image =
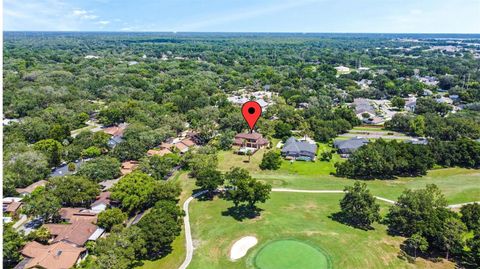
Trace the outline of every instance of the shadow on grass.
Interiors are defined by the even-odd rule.
[[[233,206],[222,212],[222,216],[230,216],[234,218],[234,219],[238,221],[242,221],[245,219],[252,219],[258,217],[263,209],[261,209],[257,207],[250,207],[247,205],[240,205],[236,207],[234,206]]]
[[[353,222],[349,219],[341,212],[335,212],[337,213],[333,213],[329,216],[328,217],[333,220],[343,224],[346,225],[350,226],[354,228],[366,231],[370,230],[374,230],[374,228],[369,225],[367,226],[355,223],[356,222]]]

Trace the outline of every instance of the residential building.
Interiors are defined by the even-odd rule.
[[[172,152],[172,151],[166,148],[162,148],[164,149],[158,149],[160,150],[154,149],[152,149],[147,151],[147,155],[150,156],[156,155],[163,156],[167,154],[171,154]]]
[[[86,253],[86,249],[82,247],[77,247],[65,242],[59,242],[49,245],[44,245],[34,241],[27,243],[21,252],[25,258],[14,269],[40,268],[51,269],[65,269],[74,267],[84,256]]]
[[[22,201],[21,203],[22,198],[18,197],[4,197],[2,201],[3,211],[4,214],[8,214],[11,216],[16,216],[18,212],[18,211],[22,205]]]
[[[306,141],[300,141],[294,138],[295,137],[290,137],[285,143],[281,151],[282,155],[283,156],[289,159],[311,161],[315,160],[317,149],[316,143],[310,143]]]
[[[334,147],[338,149],[339,154],[341,154],[345,157],[359,149],[361,147],[369,142],[367,139],[359,137],[355,137],[357,138],[353,138],[346,140],[335,140],[334,143]]]
[[[49,182],[45,180],[41,180],[36,182],[35,182],[24,188],[16,188],[16,190],[21,196],[26,195],[31,193],[38,187],[42,187],[44,186]]]
[[[138,162],[136,161],[123,161],[121,165],[121,174],[124,175],[131,173],[132,171],[138,167]]]
[[[110,194],[112,194],[108,191],[103,191],[105,192],[101,192],[99,196],[98,195],[96,199],[90,206],[91,210],[96,213],[99,213],[106,210],[110,205],[111,203],[110,198]]]
[[[249,150],[253,153],[257,151],[257,150],[266,146],[268,146],[269,142],[267,139],[263,138],[263,136],[259,133],[240,133],[235,136],[233,144],[239,147],[239,149],[237,153],[244,154],[246,154]]]
[[[336,66],[338,67],[333,67],[336,69],[337,73],[341,73],[340,74],[344,73],[348,73],[350,72],[350,68],[343,66]]]

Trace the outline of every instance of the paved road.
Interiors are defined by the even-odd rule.
[[[372,132],[368,134],[360,133],[350,133],[340,134],[339,137],[349,137],[347,138],[355,137],[359,137],[375,139],[383,138],[386,139],[401,139],[403,140],[412,139],[412,137],[396,135],[391,135],[377,134]]]
[[[198,197],[202,195],[208,191],[202,191],[193,195],[186,200],[183,205],[183,209],[185,213],[184,220],[185,233],[186,243],[186,256],[184,261],[180,267],[178,268],[181,269],[186,269],[190,263],[192,259],[193,255],[193,243],[191,235],[191,231],[189,219],[189,215],[188,208],[190,203],[193,199]]]
[[[188,208],[191,201],[207,192],[208,191],[202,191],[195,194],[190,197],[185,201],[183,205],[183,209],[185,213],[184,222],[186,242],[186,257],[179,269],[186,269],[192,260],[194,248],[193,247],[193,243],[191,235],[191,229],[190,225],[189,218]],[[341,190],[303,190],[299,189],[279,188],[272,188],[272,192],[284,192],[307,193],[345,193]],[[449,205],[448,208],[458,208],[466,204],[476,203],[480,203],[480,201],[475,202],[468,202],[466,203]],[[377,199],[391,204],[395,204],[395,201],[377,196],[373,196]]]

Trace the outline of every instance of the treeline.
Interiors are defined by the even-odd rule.
[[[372,225],[375,221],[386,224],[391,235],[399,235],[407,238],[401,246],[402,250],[401,256],[413,261],[420,255],[435,258],[443,254],[447,260],[453,257],[459,264],[467,268],[478,268],[480,264],[480,204],[476,203],[463,205],[460,210],[460,214],[447,208],[447,202],[444,196],[435,184],[427,185],[425,189],[412,190],[406,189],[400,196],[395,204],[389,208],[388,212],[383,219],[380,215],[380,206],[375,202],[375,198],[367,188],[365,183],[356,182],[353,186],[346,186],[345,195],[340,202],[341,211],[332,215],[334,219],[357,228],[368,230],[373,229]],[[467,236],[470,232],[473,236]]]
[[[443,141],[431,140],[428,145],[420,145],[394,141],[388,142],[382,139],[377,140],[362,147],[353,153],[347,161],[335,164],[337,176],[352,178],[372,179],[376,178],[383,179],[393,178],[397,176],[416,176],[423,175],[436,164],[448,167],[456,166],[470,168],[476,168],[480,167],[480,143],[467,138],[454,141]]]
[[[480,138],[480,122],[472,115],[464,113],[458,113],[461,115],[456,115],[454,114],[447,117],[443,117],[430,113],[419,115],[415,115],[400,113],[396,113],[390,121],[386,122],[385,127],[386,129],[400,132],[422,137],[430,137],[435,139],[452,141],[464,137],[474,139]]]

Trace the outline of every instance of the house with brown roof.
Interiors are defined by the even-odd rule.
[[[113,136],[118,136],[122,137],[125,129],[126,129],[127,125],[127,123],[121,123],[121,124],[108,127],[104,128],[103,127],[103,132],[104,132]]]
[[[89,240],[96,240],[104,231],[95,224],[97,220],[97,214],[91,210],[89,210],[82,208],[61,208],[59,211],[62,221],[69,222],[66,224],[45,224],[44,227],[52,234],[53,238],[52,243],[61,242],[66,242],[78,246],[83,246]],[[96,234],[96,236],[91,237]]]
[[[12,217],[17,215],[18,211],[22,205],[22,201],[21,203],[22,198],[16,197],[6,197],[2,199],[3,212],[4,214],[8,214],[12,216]]]
[[[165,148],[161,149],[158,149],[160,150],[154,149],[152,149],[147,151],[147,155],[150,156],[156,155],[163,156],[167,154],[171,154],[173,152],[169,149]]]
[[[257,151],[257,150],[265,147],[268,146],[269,142],[267,139],[263,138],[263,136],[259,133],[240,133],[235,136],[233,144],[239,147],[239,150],[236,152],[240,154],[245,154],[249,151],[253,153]]]
[[[20,195],[24,195],[32,193],[37,187],[47,186],[45,185],[49,182],[45,180],[40,180],[24,188],[17,188],[16,190]]]
[[[92,211],[96,213],[99,213],[105,210],[106,210],[107,207],[110,206],[111,201],[110,200],[110,194],[112,194],[108,191],[104,191],[106,192],[101,192],[99,196],[98,195],[96,199],[90,206]]]
[[[71,223],[77,221],[82,221],[86,220],[92,222],[96,222],[97,218],[97,214],[94,212],[90,210],[83,208],[62,208],[58,211],[62,221],[69,222]]]
[[[124,175],[131,173],[132,171],[138,167],[138,162],[136,161],[124,161],[126,162],[122,162],[121,169],[121,174]]]
[[[20,262],[15,268],[16,269],[38,268],[55,269],[66,269],[74,267],[84,256],[86,253],[86,249],[82,247],[77,247],[65,242],[59,242],[49,245],[43,245],[35,241],[32,241],[25,245],[21,252],[25,259]]]
[[[54,237],[52,243],[60,242],[67,242],[73,244],[77,246],[84,246],[89,239],[99,228],[94,224],[87,220],[77,220],[72,223],[68,224],[45,224],[44,226]]]

